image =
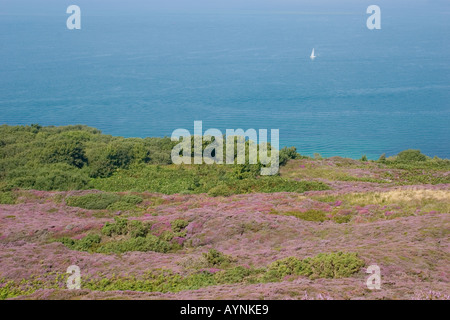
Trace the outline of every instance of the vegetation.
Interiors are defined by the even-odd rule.
[[[151,270],[138,278],[133,276],[118,276],[95,278],[84,277],[82,285],[84,289],[99,291],[123,291],[127,290],[147,292],[177,292],[187,290],[195,290],[200,288],[214,285],[244,283],[254,283],[277,282],[283,281],[288,276],[307,276],[311,278],[337,278],[348,277],[357,272],[364,266],[364,261],[360,259],[356,253],[348,253],[339,252],[335,253],[323,253],[313,257],[302,259],[291,257],[276,261],[271,264],[266,268],[248,268],[241,266],[237,266],[214,272],[203,270],[191,273],[185,276],[166,269]],[[4,299],[31,293],[38,289],[49,288],[59,289],[63,288],[66,275],[59,275],[53,280],[48,282],[36,280],[26,280],[19,282],[10,281],[3,284],[0,280],[0,299]],[[216,251],[211,255],[217,257],[218,252]]]
[[[107,222],[101,230],[101,235],[92,233],[79,240],[75,240],[70,238],[65,237],[54,240],[62,243],[69,248],[73,250],[102,253],[123,253],[133,251],[139,251],[144,252],[151,251],[165,253],[176,250],[181,248],[180,242],[172,241],[177,237],[182,238],[186,236],[184,229],[188,224],[185,220],[173,220],[172,225],[174,232],[166,231],[160,234],[151,231],[152,222],[144,223],[140,221],[116,217],[113,222]],[[171,233],[171,237],[167,236]]]
[[[171,165],[171,150],[175,144],[168,138],[125,138],[103,135],[99,130],[84,126],[42,127],[38,125],[24,126],[13,126],[1,125],[0,130],[0,181],[8,191],[15,188],[45,190],[79,190],[96,188],[105,191],[115,192],[124,191],[148,191],[168,194],[179,193],[208,193],[212,196],[228,196],[234,194],[257,192],[277,192],[281,191],[300,192],[311,190],[327,190],[326,184],[315,182],[300,182],[287,180],[280,177],[260,177],[261,164],[251,165],[247,163],[243,165],[203,166],[204,165],[178,166]],[[95,209],[114,205],[117,209],[130,207],[130,201],[122,201],[118,203],[109,195],[103,195],[98,204],[91,204],[96,201],[92,196],[82,199],[69,199],[69,205]],[[281,163],[285,164],[288,160],[301,157],[293,147],[281,149],[280,154]],[[208,145],[204,142],[203,149]]]

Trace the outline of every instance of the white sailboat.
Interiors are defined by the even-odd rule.
[[[313,49],[310,57],[313,61],[316,57],[315,54],[315,52],[314,47]]]

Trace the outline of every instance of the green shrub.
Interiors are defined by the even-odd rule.
[[[11,192],[0,192],[0,204],[15,204],[16,200],[16,199],[15,195]]]
[[[222,253],[222,252],[218,251],[215,249],[210,249],[207,253],[203,253],[203,256],[211,267],[222,267],[227,265],[231,263],[232,261],[231,257]]]
[[[216,273],[214,276],[215,279],[218,284],[230,284],[243,282],[245,278],[249,277],[252,273],[252,270],[241,266],[239,266],[226,270],[221,271]]]
[[[425,161],[427,160],[427,156],[421,153],[420,150],[414,150],[411,149],[400,152],[397,156],[395,161],[402,162],[418,162]]]
[[[303,261],[308,264],[307,274],[312,278],[337,278],[348,277],[357,272],[365,265],[364,261],[359,258],[357,253],[351,253],[338,252],[334,253],[321,253],[314,257],[305,259]]]
[[[369,161],[368,160],[367,156],[365,155],[363,155],[361,159],[360,160],[360,161],[365,162]]]
[[[124,195],[121,199],[121,201],[132,205],[137,205],[143,202],[143,198],[139,196],[135,195]]]
[[[131,238],[146,237],[148,233],[149,229],[149,226],[140,221],[136,220],[131,220],[133,221],[128,221],[128,234],[129,234]]]
[[[266,274],[264,276],[265,281],[281,281],[284,277],[292,275],[303,275],[312,278],[337,278],[348,277],[357,272],[364,266],[364,261],[359,258],[358,257],[357,253],[349,253],[337,252],[335,253],[321,253],[313,257],[301,260],[294,257],[290,257],[280,260],[274,262],[268,266]]]
[[[176,219],[171,222],[171,225],[173,232],[178,233],[176,232],[180,232],[189,225],[189,222],[185,220],[181,219]]]
[[[149,234],[145,237],[140,237],[124,240],[107,242],[98,248],[97,252],[102,253],[123,253],[133,251],[139,251],[144,252],[151,251],[163,253],[166,253],[176,248],[177,247],[167,242],[161,240],[157,237]]]
[[[282,166],[286,165],[288,161],[292,159],[296,159],[300,157],[301,156],[297,153],[297,149],[294,147],[289,147],[291,148],[285,147],[279,151],[279,165]]]
[[[78,207],[91,210],[99,210],[108,208],[112,204],[119,201],[121,199],[118,195],[111,193],[92,193],[81,196],[76,196],[68,197],[66,200],[67,206]]]
[[[107,235],[105,236],[123,235],[127,234],[129,230],[128,225],[128,220],[123,218],[117,217],[115,217],[113,223],[108,222],[103,226],[102,230],[102,234]]]
[[[67,247],[73,250],[82,251],[94,251],[96,247],[100,244],[101,240],[100,236],[96,234],[90,234],[85,237],[79,240],[76,240],[69,238],[66,237],[58,239],[57,241],[62,243]]]
[[[333,221],[335,221],[335,222],[340,224],[343,223],[347,223],[351,221],[352,217],[351,215],[337,215],[333,217]]]
[[[221,196],[226,197],[230,196],[234,194],[232,190],[226,185],[224,184],[220,184],[222,185],[218,185],[212,188],[208,191],[208,195],[213,197],[217,197]]]
[[[30,166],[25,166],[17,168],[7,172],[6,177],[11,187],[14,187],[26,189],[32,189],[49,191],[54,190],[66,191],[71,190],[82,190],[88,188],[90,185],[90,181],[88,176],[84,170],[62,163],[40,165],[36,167]]]

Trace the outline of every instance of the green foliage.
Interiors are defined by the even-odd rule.
[[[7,191],[8,192],[0,192],[0,204],[14,204],[16,203],[16,199],[15,195],[11,192]]]
[[[49,139],[47,147],[43,149],[41,156],[41,161],[44,163],[65,163],[75,167],[80,168],[87,164],[88,160],[85,153],[85,149],[84,145],[80,142],[76,140],[70,139],[66,137],[62,138],[57,137],[56,139]]]
[[[364,261],[359,258],[357,253],[352,253],[336,252],[334,253],[322,253],[312,257],[301,260],[294,257],[290,257],[276,261],[268,267],[265,279],[269,281],[282,280],[284,277],[292,275],[303,275],[312,278],[337,278],[348,277],[357,272],[365,265]]]
[[[151,224],[149,223],[144,223],[140,221],[136,220],[128,220],[124,218],[115,217],[113,223],[108,222],[103,226],[102,230],[102,234],[110,237],[120,235],[130,235],[131,238],[146,237],[149,231]]]
[[[151,251],[163,253],[166,253],[177,247],[172,244],[162,240],[157,237],[150,234],[145,237],[137,237],[124,240],[114,241],[108,242],[99,247],[96,252],[103,253],[123,253],[133,251],[139,251],[144,252]]]
[[[230,264],[232,261],[231,257],[222,253],[222,252],[218,251],[215,249],[210,249],[207,253],[203,253],[203,256],[211,267],[222,267]]]
[[[6,174],[8,182],[12,186],[25,189],[32,189],[49,191],[50,190],[59,190],[63,191],[74,190],[82,190],[88,188],[90,185],[90,181],[88,176],[85,171],[76,168],[67,164],[57,163],[57,164],[38,166],[40,167],[25,167],[14,169]]]
[[[312,278],[339,278],[348,277],[357,272],[365,265],[364,261],[358,257],[358,253],[352,253],[337,252],[333,253],[321,253],[314,257],[302,260],[309,266],[305,269],[308,276]]]
[[[137,205],[143,202],[143,198],[139,196],[135,195],[125,195],[121,198],[121,202],[122,201],[129,204],[136,205]]]
[[[365,162],[369,161],[368,160],[367,156],[365,155],[363,155],[361,159],[360,160],[360,161]]]
[[[62,243],[69,248],[73,250],[82,251],[94,251],[99,245],[101,241],[101,236],[100,236],[96,234],[90,234],[85,237],[79,240],[75,240],[68,238],[62,238],[58,240],[58,241]]]
[[[83,289],[95,291],[116,291],[167,292],[177,292],[187,290],[195,290],[205,287],[224,284],[273,282],[283,281],[288,276],[308,276],[312,278],[334,278],[349,277],[360,270],[365,264],[355,253],[346,253],[338,252],[336,253],[320,254],[314,257],[301,260],[294,257],[290,257],[273,262],[266,268],[246,268],[242,266],[231,267],[217,272],[203,271],[182,275],[166,269],[150,270],[140,277],[130,276],[94,277],[87,276],[83,278]],[[29,294],[39,289],[51,288],[56,289],[65,288],[66,275],[62,274],[55,277],[51,280],[46,281],[38,280],[33,278],[21,281],[7,281],[0,279],[0,299],[4,299]],[[133,239],[119,243],[112,243],[104,245],[96,251],[108,253],[112,252],[119,253],[130,251],[150,251],[167,252],[168,248],[157,244],[157,238],[146,237]]]
[[[292,159],[296,159],[300,158],[300,156],[297,152],[297,149],[294,147],[283,147],[279,152],[279,162],[280,166],[284,166],[288,161]]]
[[[428,160],[427,156],[421,153],[420,150],[414,150],[411,149],[400,152],[397,156],[395,161],[402,162],[419,162]]]
[[[144,163],[153,164],[171,164],[170,153],[174,144],[169,138],[149,138],[143,139],[114,137],[101,134],[99,130],[85,126],[43,127],[38,125],[24,126],[13,126],[1,125],[0,130],[0,180],[7,180],[15,187],[45,190],[72,190],[89,188],[89,177],[105,177],[109,176],[119,169],[124,169],[136,164]]]
[[[378,161],[381,162],[385,162],[386,160],[386,154],[384,153],[379,157]]]
[[[234,194],[233,190],[225,184],[221,184],[212,188],[208,191],[208,195],[212,197],[220,197],[218,196],[226,197],[230,196]]]
[[[93,184],[94,188],[105,191],[113,192],[128,191],[145,192],[158,192],[166,194],[183,193],[208,193],[212,196],[228,196],[234,194],[238,194],[258,192],[264,193],[279,192],[303,192],[313,190],[328,190],[329,188],[325,183],[313,181],[297,181],[276,176],[252,177],[253,174],[249,174],[249,177],[241,179],[237,178],[234,170],[235,166],[211,166],[207,165],[199,166],[156,166],[146,165],[118,171],[114,173],[111,177],[103,179],[94,179]]]
[[[179,244],[170,242],[174,235],[172,232],[172,237],[167,237],[164,233],[160,237],[150,234],[150,229],[151,223],[146,223],[136,220],[129,220],[115,216],[114,223],[107,222],[103,227],[101,231],[104,237],[95,234],[91,234],[80,240],[76,240],[69,238],[62,238],[55,240],[62,243],[69,248],[73,250],[103,253],[115,253],[117,254],[132,251],[143,251],[141,252],[151,251],[164,253],[182,248]],[[121,236],[116,238],[116,236]]]
[[[102,229],[102,234],[103,234],[110,237],[116,235],[124,235],[128,233],[128,220],[123,218],[115,217],[113,223],[107,222],[105,224]]]
[[[84,195],[68,197],[66,200],[67,206],[78,207],[91,210],[99,210],[108,208],[112,204],[119,201],[121,197],[116,194],[110,193],[92,193]]]
[[[176,233],[181,231],[188,226],[189,222],[185,220],[181,219],[177,219],[171,222],[172,231]]]

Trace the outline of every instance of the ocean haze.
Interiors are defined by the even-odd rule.
[[[193,129],[194,120],[202,120],[204,129],[211,128],[280,129],[280,146],[296,146],[300,153],[312,155],[315,151],[325,156],[338,155],[359,158],[364,154],[373,159],[384,153],[391,155],[408,148],[416,148],[429,155],[450,158],[450,45],[447,39],[450,31],[450,3],[441,1],[377,1],[382,11],[382,29],[370,31],[366,26],[368,1],[348,1],[338,4],[327,1],[239,1],[228,2],[194,1],[189,4],[179,1],[164,2],[54,1],[32,2],[3,0],[0,15],[0,124],[31,124],[52,125],[85,124],[101,129],[104,133],[129,137],[164,136],[179,128]],[[70,31],[66,27],[66,7],[71,4],[80,5],[82,12],[82,29]],[[313,47],[318,57],[313,61],[308,58]]]

